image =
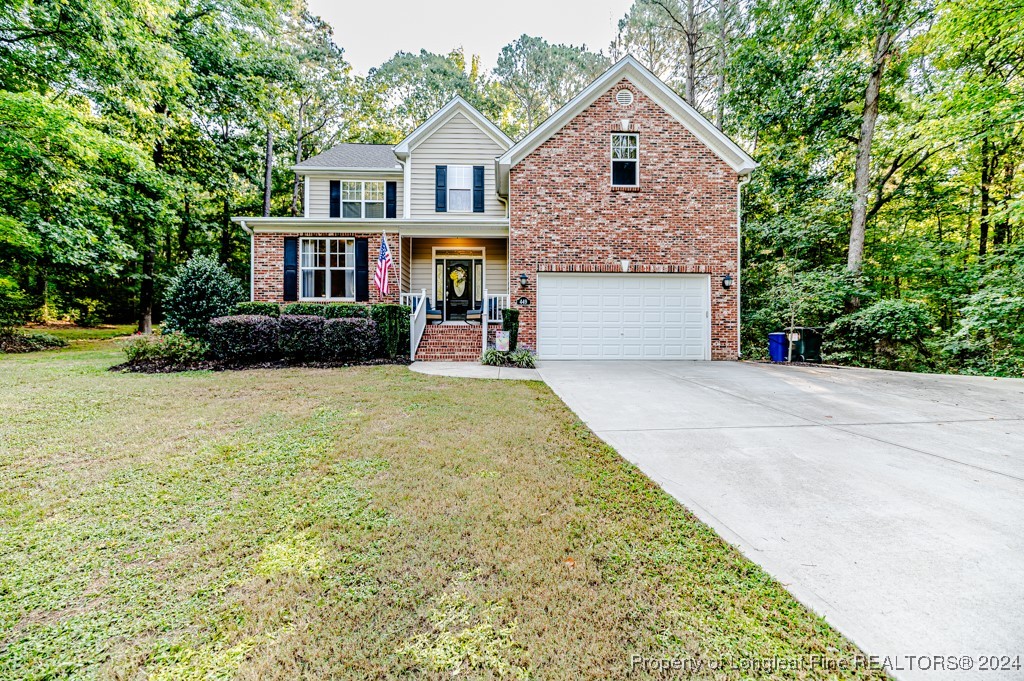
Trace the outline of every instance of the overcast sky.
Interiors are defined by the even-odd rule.
[[[369,69],[382,63],[399,51],[417,52],[422,48],[435,53],[445,53],[461,45],[468,54],[480,54],[484,68],[493,67],[501,48],[524,33],[542,37],[552,43],[585,44],[594,51],[605,49],[614,37],[616,24],[632,4],[632,0],[512,0],[485,3],[478,0],[309,0],[310,11],[321,16],[333,26],[337,43],[344,48],[346,58],[358,73],[365,75]]]

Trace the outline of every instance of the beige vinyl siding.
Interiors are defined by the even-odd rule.
[[[425,140],[413,149],[410,154],[412,191],[410,209],[412,218],[437,218],[445,220],[468,220],[484,218],[505,218],[504,206],[496,199],[494,170],[495,158],[506,150],[461,113],[457,112]],[[436,213],[435,208],[435,169],[436,165],[452,165],[483,166],[485,175],[484,200],[484,213]]]
[[[375,176],[368,174],[364,176],[352,177],[305,176],[305,181],[309,183],[309,207],[308,218],[330,218],[329,206],[330,190],[329,184],[331,180],[350,181],[394,181],[398,184],[396,188],[397,196],[397,218],[401,219],[403,215],[404,189],[404,181],[402,175],[395,174],[383,176]]]
[[[407,238],[402,238],[400,242],[401,258],[400,268],[401,274],[401,291],[408,292],[412,290],[410,287],[411,279],[411,260],[412,256],[411,239]]]
[[[433,248],[485,248],[485,286],[491,294],[508,293],[507,239],[479,239],[461,238],[457,239],[429,238],[412,238],[410,278],[411,288],[405,290],[414,292],[426,289],[429,296],[433,289]]]

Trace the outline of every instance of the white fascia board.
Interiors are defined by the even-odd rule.
[[[560,130],[613,85],[623,78],[627,79],[673,116],[740,175],[747,175],[759,165],[750,156],[635,59],[631,56],[627,56],[613,66],[498,159],[499,167],[504,171],[515,165]]]
[[[292,170],[298,174],[312,174],[316,175],[335,174],[360,175],[375,174],[403,174],[402,168],[398,166],[394,168],[368,168],[346,167],[321,167],[293,166]]]
[[[437,111],[411,133],[394,148],[394,153],[402,159],[407,155],[436,129],[440,127],[449,120],[457,113],[462,113],[503,148],[508,149],[514,142],[492,122],[460,96],[456,96]]]
[[[508,218],[473,220],[467,220],[444,222],[428,219],[391,219],[387,218],[354,220],[341,218],[322,218],[258,217],[232,217],[231,221],[252,232],[290,232],[331,231],[352,233],[381,231],[435,235],[433,234],[469,235],[468,232],[485,232],[489,234],[507,234],[509,223]]]

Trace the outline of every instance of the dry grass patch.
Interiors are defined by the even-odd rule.
[[[630,669],[631,656],[698,658],[823,656],[848,660],[856,649],[582,427],[546,386],[535,383],[470,381],[422,376],[399,366],[149,375],[107,373],[119,357],[109,341],[63,351],[0,359],[0,677],[5,678],[498,678],[642,678],[646,672]],[[821,678],[820,670],[788,673],[790,678]],[[845,678],[878,676],[861,670],[836,674]],[[749,673],[720,672],[719,678],[751,677]]]

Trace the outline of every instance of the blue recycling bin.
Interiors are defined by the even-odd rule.
[[[782,332],[768,333],[769,349],[769,354],[772,362],[785,362],[787,359],[788,341],[785,333]]]

